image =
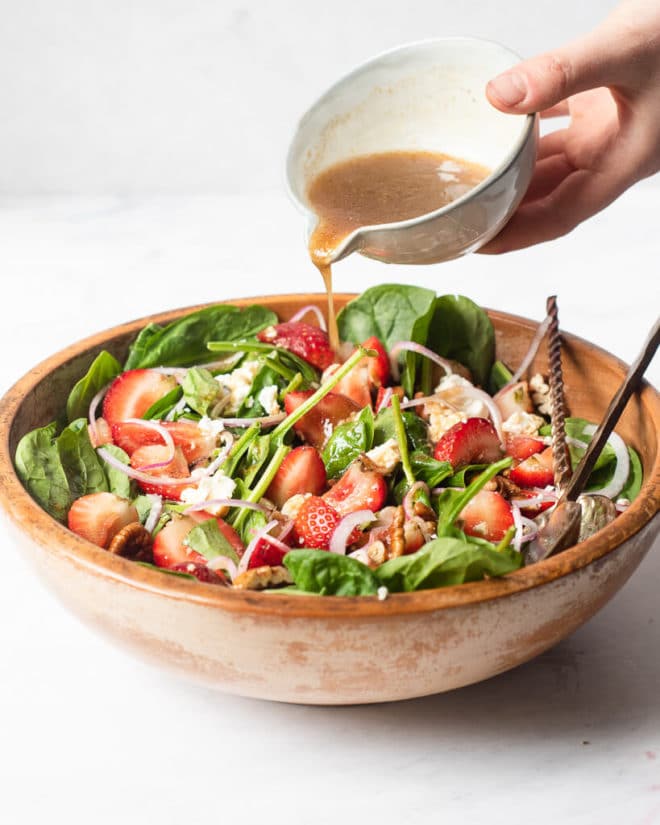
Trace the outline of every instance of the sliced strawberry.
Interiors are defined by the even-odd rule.
[[[541,452],[545,447],[544,442],[534,437],[522,435],[506,435],[505,442],[506,453],[516,459],[522,461],[537,453]]]
[[[68,514],[68,525],[70,530],[99,546],[107,549],[115,535],[125,526],[130,523],[139,522],[137,510],[128,500],[107,492],[101,492],[85,495],[73,502]]]
[[[548,447],[540,453],[531,456],[523,461],[515,467],[511,469],[509,476],[515,483],[522,487],[544,487],[553,483],[554,479],[553,459],[552,448]]]
[[[375,512],[384,505],[387,495],[387,485],[383,476],[374,471],[364,469],[358,460],[352,463],[349,468],[330,490],[324,494],[323,499],[328,503],[342,516],[363,509],[369,509]]]
[[[368,406],[370,407],[372,403],[369,375],[369,367],[364,358],[346,375],[336,384],[333,392],[344,396],[350,399],[361,409]]]
[[[159,495],[169,499],[178,500],[184,488],[191,485],[190,481],[180,484],[158,482],[158,478],[164,476],[172,478],[189,478],[189,471],[188,464],[180,447],[175,447],[174,456],[170,462],[164,466],[151,469],[142,469],[166,460],[170,453],[169,447],[159,444],[156,445],[146,445],[138,448],[133,452],[130,461],[132,467],[154,477],[154,483],[138,481],[138,485],[145,492]]]
[[[337,510],[322,498],[317,496],[312,496],[303,503],[295,519],[295,532],[298,544],[307,548],[327,549],[334,530],[341,518]]]
[[[549,500],[530,506],[520,506],[520,510],[523,515],[529,518],[533,518],[553,506],[553,501]],[[519,490],[515,495],[515,499],[533,499],[538,497],[538,494],[532,490]]]
[[[338,393],[330,392],[311,410],[299,421],[294,426],[295,431],[307,442],[318,449],[322,448],[335,427],[361,409],[354,401]],[[290,414],[312,395],[313,391],[288,392],[284,400],[286,414]]]
[[[190,563],[206,566],[206,559],[198,552],[184,545],[184,540],[190,531],[198,522],[187,516],[175,516],[156,535],[153,546],[153,557],[155,565],[169,569],[173,569],[180,565],[186,565]]]
[[[215,518],[220,531],[228,541],[239,557],[243,555],[245,548],[239,535],[234,528],[223,519],[205,511],[192,511],[185,514],[198,523]]]
[[[289,551],[278,547],[263,539],[260,540],[252,554],[248,563],[248,569],[264,566],[268,566],[272,567],[281,566],[285,555]]]
[[[216,446],[216,440],[213,435],[203,432],[196,422],[184,419],[173,422],[162,421],[158,423],[170,433],[175,444],[181,448],[186,459],[190,464],[208,457]],[[157,444],[163,444],[163,440],[158,432],[152,428],[129,422],[118,422],[112,426],[112,437],[115,443],[125,451],[129,456],[141,446]]]
[[[303,446],[295,448],[285,457],[267,491],[266,496],[280,509],[286,501],[294,495],[308,492],[314,495],[320,495],[324,490],[327,484],[327,480],[325,466],[317,450],[311,446]]]
[[[202,582],[207,583],[221,585],[227,584],[227,580],[221,570],[213,571],[204,564],[197,564],[190,561],[188,562],[175,565],[169,569],[173,571],[185,573],[193,576]]]
[[[511,506],[503,496],[496,492],[482,490],[468,503],[459,516],[459,525],[466,534],[485,539],[492,542],[499,542],[514,523]]]
[[[88,425],[88,431],[91,443],[96,448],[113,442],[111,429],[107,422],[104,418],[101,417],[95,420],[94,427]]]
[[[175,378],[149,369],[138,369],[123,373],[114,380],[105,396],[103,404],[103,416],[110,426],[130,418],[141,418],[153,404],[177,386]]]
[[[302,358],[313,366],[320,370],[324,370],[334,361],[334,354],[330,345],[327,333],[319,328],[303,322],[285,322],[262,330],[257,336],[259,341],[275,345],[286,349]]]
[[[370,381],[374,387],[379,388],[387,385],[390,379],[390,362],[388,354],[382,342],[376,337],[372,336],[364,342],[362,346],[366,349],[370,349],[375,350],[378,354],[377,356],[368,358],[368,371]]]
[[[455,470],[465,465],[492,463],[502,457],[502,452],[497,434],[491,422],[482,418],[471,418],[464,422],[459,422],[446,431],[437,443],[434,452],[434,458],[439,461],[448,461]]]
[[[513,413],[522,411],[530,413],[533,412],[533,407],[529,392],[527,381],[521,381],[503,389],[494,396],[494,400],[504,420],[510,417]]]

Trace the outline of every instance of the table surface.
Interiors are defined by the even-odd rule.
[[[387,822],[426,823],[510,822],[652,825],[660,820],[660,621],[656,618],[660,563],[657,545],[620,594],[580,631],[535,661],[489,681],[445,695],[388,705],[340,708],[290,706],[226,696],[180,682],[127,656],[77,622],[40,586],[21,557],[5,542],[0,591],[0,820],[13,823],[61,822],[76,823],[202,823],[219,821],[284,823]],[[233,296],[320,290],[320,280],[306,258],[301,221],[282,192],[273,189],[260,197],[0,199],[0,239],[4,309],[0,333],[0,392],[46,355],[96,330],[163,309]],[[657,209],[660,181],[640,184],[609,209],[561,241],[503,257],[475,256],[429,268],[389,267],[356,257],[336,266],[336,289],[351,292],[385,280],[411,282],[468,295],[481,304],[541,319],[547,294],[557,293],[563,328],[593,341],[630,362],[655,318],[659,304]],[[657,358],[648,373],[657,386],[660,372]]]

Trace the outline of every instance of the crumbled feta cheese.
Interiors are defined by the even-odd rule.
[[[435,391],[441,400],[457,411],[463,412],[469,417],[478,417],[489,418],[490,414],[487,406],[481,399],[472,397],[466,394],[465,390],[473,390],[474,386],[471,382],[455,373],[442,378]]]
[[[295,494],[285,502],[281,509],[281,513],[286,517],[290,519],[295,520],[301,507],[306,500],[311,497],[312,493],[306,493],[302,494]]]
[[[502,424],[502,428],[504,432],[512,435],[528,435],[533,436],[537,434],[539,429],[546,423],[542,417],[526,412],[522,410],[518,410],[510,415]]]
[[[228,412],[236,412],[239,408],[249,393],[253,382],[262,365],[259,360],[250,360],[228,374],[220,375],[216,377],[222,388],[229,397]]]
[[[391,474],[398,465],[401,459],[400,452],[396,439],[389,439],[381,445],[375,447],[366,453],[367,458],[373,463],[378,471],[386,475]]]
[[[377,597],[379,601],[384,601],[387,597],[389,593],[388,588],[384,586],[382,586],[377,589]]]
[[[183,503],[191,505],[213,500],[231,498],[236,485],[234,481],[219,469],[214,475],[202,477],[196,487],[187,487],[182,490],[180,498]],[[228,510],[226,506],[210,505],[207,509],[212,515],[223,515]]]
[[[274,415],[280,412],[280,407],[277,400],[278,392],[278,387],[275,385],[271,385],[263,388],[258,395],[258,401],[268,415]]]
[[[457,410],[440,400],[429,402],[424,405],[425,414],[428,419],[429,427],[429,435],[432,441],[436,442],[453,426],[458,423],[467,421],[468,417],[467,413]]]
[[[224,425],[222,421],[212,419],[204,415],[198,422],[198,426],[201,432],[205,435],[217,438],[224,430]]]
[[[544,378],[541,374],[536,374],[529,380],[529,387],[531,392],[532,400],[537,410],[544,415],[551,415],[552,409],[550,394],[550,389]]]
[[[322,426],[323,432],[326,439],[329,439],[333,432],[333,425],[331,421],[326,417],[323,421]]]

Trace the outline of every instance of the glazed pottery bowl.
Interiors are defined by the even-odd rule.
[[[474,38],[442,38],[405,45],[371,59],[337,82],[302,116],[291,143],[287,160],[287,182],[292,199],[305,216],[307,233],[311,234],[317,219],[308,202],[307,189],[315,176],[334,164],[358,155],[400,150],[423,150],[447,154],[486,166],[492,173],[478,186],[446,206],[416,218],[394,223],[362,227],[348,235],[331,256],[331,263],[354,251],[390,263],[424,264],[448,260],[478,249],[499,232],[518,206],[531,179],[536,156],[537,126],[536,116],[502,114],[487,101],[484,90],[489,80],[518,62],[520,57],[500,44]]]
[[[630,402],[616,430],[641,453],[645,476],[644,489],[628,509],[600,533],[553,558],[498,579],[406,594],[392,594],[383,602],[374,597],[349,598],[305,596],[238,591],[174,577],[115,556],[73,534],[46,514],[27,494],[14,471],[12,456],[21,435],[60,416],[69,390],[102,348],[123,359],[130,342],[146,322],[167,323],[186,312],[177,310],[110,329],[74,345],[43,362],[21,379],[0,402],[0,490],[8,527],[40,577],[62,602],[85,622],[146,660],[226,692],[289,702],[335,704],[376,702],[411,698],[454,689],[510,669],[556,644],[595,614],[628,579],[653,544],[659,529],[660,467],[657,436],[660,420],[660,397],[648,384]],[[565,335],[564,379],[571,413],[598,421],[626,371],[623,362],[576,337]],[[537,324],[498,312],[490,312],[497,334],[498,357],[515,366],[528,348]],[[270,297],[229,302],[241,306],[256,302],[269,306],[286,320],[305,304],[325,305],[325,295]],[[548,353],[540,351],[533,368],[544,370]],[[337,295],[339,307],[353,296]]]

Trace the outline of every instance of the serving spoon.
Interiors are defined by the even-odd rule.
[[[557,505],[548,515],[541,517],[539,532],[526,550],[525,561],[527,565],[540,561],[590,536],[615,518],[616,510],[611,499],[596,494],[582,495],[582,491],[605,444],[658,348],[660,341],[660,317],[655,323],[638,357],[629,369],[625,379],[612,399],[606,413],[574,473],[569,478],[570,462],[567,471],[562,463],[563,456],[567,454],[564,427],[563,387],[556,382],[561,382],[561,362],[553,362],[553,346],[558,349],[559,336],[555,300],[554,309],[555,319],[550,324],[550,381],[551,393],[554,386],[561,400],[561,405],[556,416],[554,394],[552,394],[553,457],[556,437],[560,456],[558,464],[555,458],[555,479],[561,489]]]

